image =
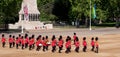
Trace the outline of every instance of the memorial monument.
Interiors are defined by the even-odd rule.
[[[37,0],[24,0],[22,1],[21,10],[19,12],[19,21],[17,23],[13,24],[9,24],[9,29],[19,29],[23,28],[27,30],[30,30],[28,29],[33,30],[36,29],[34,30],[39,29],[52,29],[53,27],[53,25],[51,24],[42,24],[44,23],[39,21],[40,13],[37,7]]]

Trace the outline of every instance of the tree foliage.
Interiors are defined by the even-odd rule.
[[[0,18],[1,22],[7,24],[12,23],[16,23],[14,22],[18,21],[18,13],[21,6],[20,6],[21,4],[21,0],[0,0],[0,8],[1,6],[0,11]]]
[[[68,23],[77,20],[75,19],[84,20],[82,21],[84,24],[85,20],[88,20],[89,19],[91,14],[90,13],[90,0],[37,0],[37,2],[38,8],[41,14],[40,15],[40,20],[43,21],[67,21]],[[109,22],[107,21],[105,20],[110,20],[111,18],[114,19],[114,18],[119,19],[120,17],[120,3],[119,5],[120,1],[118,0],[91,0],[91,6],[93,7],[94,4],[96,4],[96,14],[97,18],[95,19],[100,20],[105,22]],[[0,0],[0,22],[5,23],[16,23],[14,22],[18,21],[18,13],[20,9],[22,0]],[[93,20],[94,22],[94,19]]]

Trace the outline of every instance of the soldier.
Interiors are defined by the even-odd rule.
[[[86,52],[87,46],[86,37],[84,37],[83,40],[83,52]]]

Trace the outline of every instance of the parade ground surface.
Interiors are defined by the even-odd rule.
[[[75,47],[76,46],[72,45],[71,53],[66,54],[65,51],[65,47],[63,48],[62,53],[58,53],[58,48],[57,46],[57,51],[54,53],[51,52],[51,46],[50,46],[48,51],[44,52],[43,53],[42,49],[39,51],[34,50],[36,49],[29,51],[28,48],[23,50],[22,50],[20,46],[19,49],[14,48],[16,47],[12,48],[9,48],[8,46],[8,42],[7,43],[5,48],[2,48],[1,45],[1,40],[0,43],[0,57],[120,57],[120,29],[112,28],[97,28],[95,29],[90,31],[89,29],[60,29],[44,30],[30,30],[27,32],[29,35],[30,37],[33,33],[37,38],[38,35],[42,35],[44,36],[48,35],[50,40],[51,40],[52,35],[56,35],[56,38],[58,38],[60,34],[61,36],[62,34],[64,41],[67,35],[68,37],[68,35],[72,37],[73,40],[73,33],[76,32],[78,37],[79,37],[80,41],[80,51],[81,52],[77,53],[74,51]],[[97,53],[90,51],[91,47],[90,45],[91,39],[91,37],[99,37],[99,45],[100,43],[99,49],[99,53]],[[87,52],[82,52],[82,39],[83,37],[87,37]],[[7,38],[9,37],[7,36],[10,34],[17,36],[19,36],[17,35],[21,33],[15,32],[9,32],[11,33],[4,33],[6,38]],[[0,32],[0,38],[2,33],[3,32]],[[22,35],[24,35],[23,33]],[[7,39],[7,41],[9,40]],[[73,44],[73,41],[72,42]]]

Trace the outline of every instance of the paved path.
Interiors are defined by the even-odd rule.
[[[112,28],[98,28],[90,31],[89,29],[59,29],[45,30],[29,30],[29,34],[28,32],[29,35],[35,34],[36,36],[41,35],[46,36],[46,35],[50,36],[54,35],[59,36],[60,35],[67,36],[70,35],[68,36],[73,36],[73,33],[76,32],[77,34],[77,35],[81,36],[85,36],[94,35],[92,36],[101,35],[105,35],[109,34],[107,35],[112,34],[120,34],[120,29]],[[8,34],[12,34],[17,35],[21,33],[6,33]],[[2,34],[2,33],[1,32],[1,34]],[[25,33],[24,32],[24,34],[25,34]]]

